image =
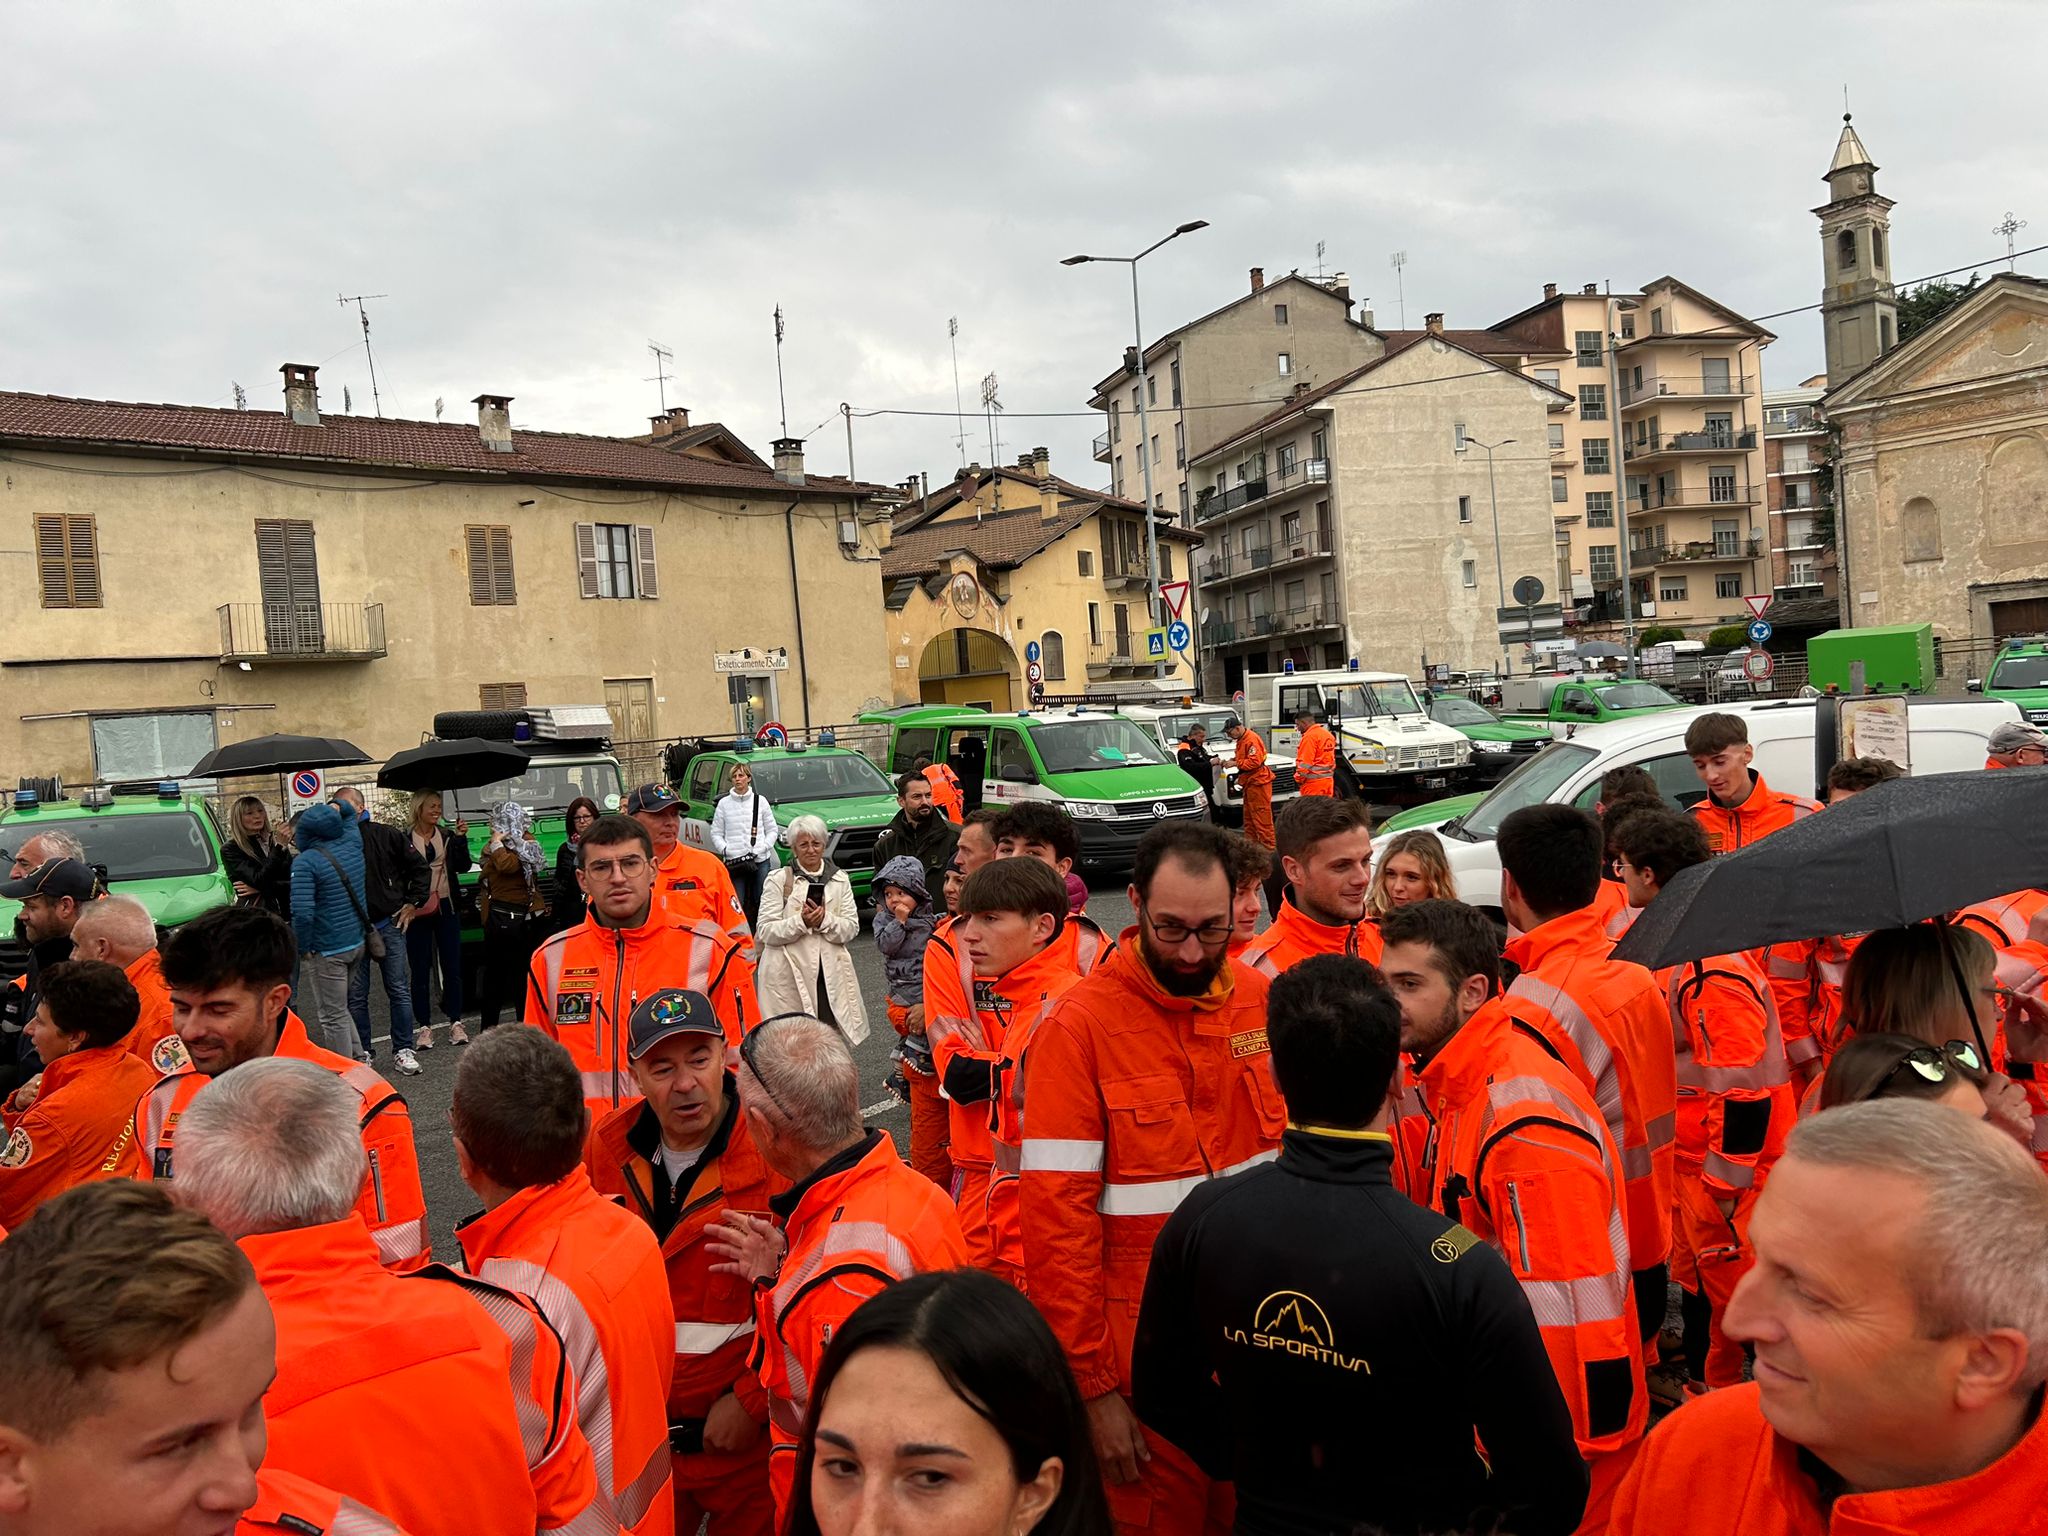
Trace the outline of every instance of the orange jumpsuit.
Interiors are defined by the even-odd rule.
[[[1131,1348],[1154,1240],[1181,1199],[1199,1183],[1274,1159],[1285,1124],[1285,1108],[1272,1078],[1265,1023],[1266,978],[1229,961],[1208,992],[1196,998],[1168,994],[1144,965],[1133,928],[1124,934],[1114,955],[1064,995],[1032,1035],[1021,1088],[1026,1104],[1020,1185],[1027,1290],[1061,1342],[1084,1398],[1131,1391]],[[1147,1435],[1152,1455],[1136,1482],[1107,1489],[1117,1530],[1188,1533],[1229,1527],[1227,1484],[1213,1488],[1193,1462],[1169,1442]]]
[[[730,874],[722,860],[708,852],[680,841],[657,863],[654,893],[655,906],[672,918],[688,923],[701,918],[710,920],[745,948],[751,943],[751,931]]]
[[[1749,796],[1734,808],[1720,806],[1711,795],[1693,804],[1688,810],[1701,826],[1713,854],[1732,852],[1823,808],[1812,798],[1770,790],[1761,775],[1752,772],[1753,784]]]
[[[1305,915],[1289,893],[1269,928],[1256,935],[1240,956],[1241,962],[1271,979],[1308,957],[1324,954],[1341,954],[1378,966],[1384,949],[1377,920],[1367,917],[1339,926],[1323,924]]]
[[[663,912],[657,905],[639,928],[609,928],[588,914],[580,924],[547,937],[536,949],[530,966],[525,1019],[567,1048],[579,1069],[592,1126],[613,1110],[640,1097],[628,1060],[627,1039],[632,1011],[639,1001],[664,988],[680,988],[707,995],[725,1028],[728,1044],[736,1045],[757,1016],[753,965],[745,955],[746,940],[735,942],[714,922]]]
[[[26,1110],[4,1112],[5,1145],[0,1148],[0,1227],[17,1228],[43,1203],[80,1183],[138,1176],[141,1165],[133,1118],[135,1103],[157,1081],[154,1071],[120,1044],[71,1052],[44,1068],[38,1097]]]
[[[300,1019],[288,1011],[282,1020],[271,1055],[314,1062],[335,1074],[359,1096],[359,1122],[369,1170],[356,1209],[369,1227],[386,1266],[397,1271],[417,1269],[429,1263],[431,1246],[412,1123],[405,1102],[388,1083],[369,1067],[312,1044]],[[175,1129],[183,1110],[211,1078],[192,1069],[162,1079],[134,1109],[139,1143],[157,1181],[172,1179]]]
[[[193,1064],[176,1033],[170,996],[162,977],[158,950],[150,949],[124,969],[137,992],[141,1004],[137,1024],[123,1043],[132,1054],[149,1064],[159,1077],[184,1070]]]
[[[556,1333],[529,1298],[437,1266],[405,1278],[387,1273],[359,1214],[340,1222],[240,1239],[277,1321],[277,1376],[264,1402],[270,1458],[419,1532],[614,1531],[598,1493],[590,1446],[575,1420],[575,1379]]]
[[[2006,948],[2030,937],[2048,941],[2048,890],[2027,889],[1965,908],[1953,919],[1957,925],[1975,928],[1999,948]]]
[[[947,819],[957,826],[964,822],[964,798],[957,775],[948,764],[935,762],[923,769],[922,774],[930,784],[934,803]]]
[[[402,1529],[374,1510],[298,1475],[266,1466],[256,1472],[257,1501],[240,1516],[235,1536],[322,1536],[330,1531],[336,1536],[408,1536]]]
[[[1801,1072],[1817,1072],[1831,1057],[1839,1041],[1842,1009],[1841,994],[1848,964],[1863,935],[1849,934],[1780,943],[1768,947],[1762,954],[1778,1014],[1788,1063]]]
[[[659,1247],[644,1224],[596,1192],[582,1166],[557,1182],[524,1190],[456,1228],[467,1269],[482,1279],[535,1299],[560,1337],[577,1385],[576,1419],[592,1449],[599,1499],[620,1529],[634,1536],[672,1536],[675,1520],[667,1410],[674,1360],[670,1349],[674,1317]]]
[[[1327,727],[1319,723],[1312,723],[1301,733],[1296,749],[1296,783],[1301,796],[1332,796],[1336,793],[1335,778],[1336,740]]]
[[[875,1130],[769,1203],[782,1220],[787,1247],[775,1285],[758,1292],[757,1331],[751,1362],[767,1392],[772,1433],[770,1476],[779,1523],[787,1519],[800,1428],[809,1405],[809,1391],[830,1340],[859,1306],[894,1280],[965,1265],[968,1255],[953,1208],[941,1191],[903,1162],[886,1133]]]
[[[1647,1423],[1648,1401],[1631,1287],[1631,1256],[1621,1217],[1624,1197],[1616,1146],[1588,1090],[1557,1058],[1548,1038],[1512,1014],[1509,1001],[1495,997],[1474,1014],[1421,1069],[1417,1087],[1427,1135],[1422,1158],[1403,1174],[1407,1194],[1469,1228],[1499,1250],[1524,1288],[1567,1403],[1581,1452],[1591,1465],[1592,1489],[1582,1530],[1594,1530]]]
[[[769,1199],[787,1185],[762,1162],[738,1110],[736,1086],[730,1074],[725,1081],[725,1114],[682,1184],[672,1186],[660,1161],[661,1131],[652,1107],[642,1100],[627,1104],[600,1123],[585,1154],[596,1190],[620,1201],[660,1240],[674,1330],[667,1418],[678,1439],[672,1446],[677,1530],[692,1532],[708,1514],[713,1536],[771,1536],[775,1517],[768,1476],[769,1443],[765,1430],[748,1449],[731,1452],[707,1450],[701,1444],[703,1422],[715,1403],[730,1393],[758,1426],[768,1422],[768,1395],[748,1363],[756,1328],[754,1293],[746,1278],[711,1272],[715,1260],[704,1245],[727,1209],[769,1216]]]
[[[1269,850],[1277,845],[1272,806],[1273,771],[1267,765],[1267,751],[1260,736],[1248,726],[1242,729],[1233,743],[1234,766],[1243,801],[1243,833]]]

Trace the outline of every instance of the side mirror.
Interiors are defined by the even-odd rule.
[[[1028,766],[1006,765],[1000,772],[999,777],[1003,782],[1026,783],[1035,783],[1035,778]]]
[[[1966,691],[1974,694],[1983,693],[1983,678],[1973,678],[1966,681]]]

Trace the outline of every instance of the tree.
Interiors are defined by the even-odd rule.
[[[1965,284],[1959,285],[1940,279],[1931,280],[1897,294],[1897,338],[1900,345],[1933,324],[1975,290],[1981,282],[1980,274],[1973,272]]]
[[[1640,632],[1639,647],[1647,647],[1681,640],[1685,638],[1683,629],[1676,626],[1652,626]]]
[[[1711,648],[1717,649],[1738,647],[1747,643],[1746,627],[1742,625],[1724,625],[1712,629],[1706,639],[1706,644]]]

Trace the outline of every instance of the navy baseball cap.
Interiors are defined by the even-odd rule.
[[[650,782],[635,789],[628,798],[625,807],[626,814],[635,814],[646,811],[660,811],[679,806],[680,802],[670,786],[657,782]]]
[[[628,1049],[629,1059],[638,1060],[657,1043],[679,1033],[693,1032],[717,1035],[723,1042],[725,1029],[708,997],[699,992],[665,987],[635,1006],[630,1017]]]
[[[54,901],[67,897],[81,903],[93,899],[97,888],[97,877],[92,867],[77,859],[50,859],[21,877],[0,883],[0,898],[23,900],[33,896],[41,896]]]

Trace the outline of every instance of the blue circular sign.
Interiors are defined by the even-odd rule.
[[[1167,635],[1168,644],[1175,650],[1185,650],[1191,638],[1188,625],[1183,620],[1176,620],[1168,627]]]
[[[1751,621],[1746,632],[1749,640],[1755,645],[1762,645],[1773,635],[1773,626],[1761,617]]]
[[[1041,661],[1041,647],[1040,642],[1034,640],[1027,643],[1025,650],[1025,660],[1034,663]]]

